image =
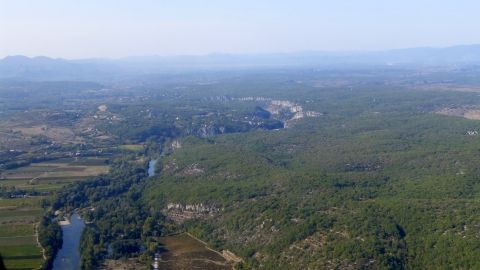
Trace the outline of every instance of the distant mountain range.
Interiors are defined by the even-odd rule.
[[[384,51],[360,52],[312,52],[240,55],[220,54],[215,54],[200,56],[173,56],[169,57],[159,56],[129,57],[118,59],[94,59],[72,60],[58,59],[43,57],[8,56],[0,60],[0,79],[45,80],[110,80],[120,77],[184,71],[238,69],[285,67],[333,67],[337,68],[357,66],[399,66],[412,65],[431,66],[480,64],[480,45],[463,45],[444,48],[415,48]]]

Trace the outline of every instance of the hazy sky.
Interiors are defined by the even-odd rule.
[[[104,57],[117,57],[137,55],[163,55],[186,54],[283,52],[313,50],[370,50],[426,46],[440,47],[461,44],[480,43],[480,1],[474,0],[291,0],[121,0],[0,0],[0,57],[21,54],[31,56],[42,55],[67,58]]]

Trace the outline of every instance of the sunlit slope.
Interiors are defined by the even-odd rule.
[[[480,184],[478,168],[480,139],[467,131],[480,129],[480,122],[422,111],[416,100],[421,93],[407,93],[406,97],[388,107],[388,103],[366,110],[362,106],[372,106],[360,99],[354,100],[346,98],[334,113],[306,121],[299,121],[295,127],[278,131],[264,131],[220,136],[207,139],[184,138],[181,142],[183,146],[163,159],[161,175],[149,183],[143,198],[153,207],[171,216],[182,214],[182,219],[176,219],[193,233],[209,241],[220,249],[230,249],[255,267],[292,269],[337,267],[354,268],[370,267],[383,269],[400,268],[433,269],[441,265],[445,268],[477,268],[480,251],[477,234]],[[211,208],[203,214],[189,216],[168,204],[191,205],[201,204]],[[354,115],[349,108],[349,102],[358,102],[354,108],[365,112]]]

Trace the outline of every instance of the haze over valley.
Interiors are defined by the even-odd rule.
[[[181,0],[177,2],[151,1],[5,1],[0,1],[0,190],[0,269],[105,269],[352,269],[480,269],[480,177],[480,44],[475,34],[478,5],[474,0],[445,3],[436,1],[391,3],[370,0],[360,3],[303,1],[294,3],[268,1],[235,3]]]

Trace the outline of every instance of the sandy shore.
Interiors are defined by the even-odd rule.
[[[59,221],[59,225],[62,226],[70,225],[70,223],[71,225],[70,220],[66,219],[66,220]]]

